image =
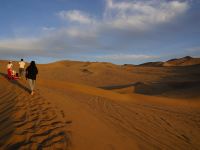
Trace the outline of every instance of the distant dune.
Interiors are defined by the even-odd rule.
[[[137,66],[144,66],[149,67],[147,66],[152,67],[162,67],[164,63],[162,62],[146,62],[148,63],[144,63]]]
[[[147,66],[154,67],[169,66],[187,66],[196,65],[200,64],[200,58],[195,58],[188,56],[181,58],[177,58],[169,60],[165,62],[149,62],[142,64],[138,65],[141,66]]]
[[[14,81],[8,80],[6,76],[6,67],[7,61],[0,61],[0,149],[17,150],[17,149],[40,150],[46,149],[51,150],[59,149],[62,150],[70,149],[75,150],[129,150],[142,149],[140,150],[169,149],[185,150],[192,149],[199,149],[200,145],[200,86],[200,69],[199,58],[184,57],[184,58],[170,60],[166,62],[147,63],[140,65],[116,65],[111,63],[97,62],[63,61],[47,64],[38,64],[39,73],[37,83],[36,94],[31,96],[27,82],[25,79]],[[18,71],[18,62],[14,62],[14,70]]]
[[[189,56],[185,56],[187,57],[182,57],[184,58],[170,60],[164,63],[163,66],[187,66],[200,64],[200,58],[193,58]]]

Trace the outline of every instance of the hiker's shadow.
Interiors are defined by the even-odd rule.
[[[30,92],[29,88],[28,88],[22,84],[17,80],[12,80],[8,79],[7,74],[0,72],[0,75],[7,79],[9,82],[17,86],[27,92],[30,93]]]

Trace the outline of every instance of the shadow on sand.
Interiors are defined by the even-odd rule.
[[[200,65],[195,65],[197,66],[183,67],[176,67],[170,68],[170,70],[171,74],[165,76],[154,82],[137,82],[128,84],[120,85],[113,85],[101,87],[98,87],[107,90],[119,90],[124,88],[133,87],[133,89],[132,93],[142,94],[147,95],[161,95],[165,97],[188,98],[194,97],[192,98],[199,97],[200,95],[199,91],[200,89],[200,78],[199,80],[200,72]],[[167,68],[163,68],[161,69],[165,69]]]
[[[10,92],[1,85],[0,88],[0,149],[4,149],[2,147],[11,137],[14,132],[15,128],[14,124],[13,115],[15,112],[16,99],[13,97],[16,97],[16,93],[14,92]],[[3,76],[5,77],[6,76],[2,73],[0,73],[1,76],[0,77]]]
[[[8,79],[7,74],[0,72],[0,75],[7,79],[9,82],[15,85],[16,85],[23,90],[29,93],[31,92],[29,88],[28,88],[22,84],[17,80],[12,80]]]
[[[114,85],[110,86],[98,87],[101,88],[105,90],[110,90],[119,89],[126,88],[134,86],[134,87],[140,84],[142,84],[142,82],[138,82],[129,84],[121,85],[115,85],[113,86]]]

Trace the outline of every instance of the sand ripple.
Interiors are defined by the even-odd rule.
[[[61,149],[59,150],[69,149],[70,145],[70,131],[66,129],[69,122],[65,122],[64,118],[62,113],[38,93],[34,96],[30,96],[27,92],[13,84],[5,83],[5,87],[0,86],[0,131],[1,129],[0,138],[0,148],[7,150],[26,150],[31,149],[38,150],[49,149],[47,150],[54,149]]]

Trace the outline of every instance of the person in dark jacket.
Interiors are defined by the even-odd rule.
[[[31,95],[34,95],[34,89],[36,81],[36,77],[38,73],[38,70],[36,66],[35,61],[31,61],[30,65],[26,68],[26,80],[27,78],[30,86],[31,91]]]

